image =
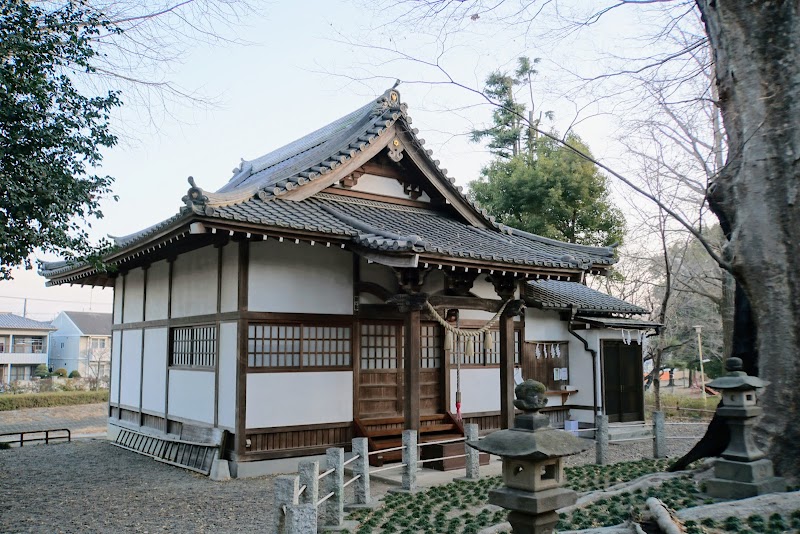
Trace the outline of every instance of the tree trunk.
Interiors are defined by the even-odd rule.
[[[712,209],[730,230],[728,258],[732,258],[733,274],[749,300],[757,332],[759,376],[772,383],[759,398],[765,414],[758,424],[778,473],[788,476],[800,476],[800,425],[794,423],[800,414],[800,388],[796,387],[800,338],[800,190],[800,108],[798,104],[800,23],[799,3],[790,1],[753,2],[749,0],[697,0],[713,50],[722,112],[729,148],[726,165],[710,188],[709,202]],[[734,350],[739,341],[735,333]]]

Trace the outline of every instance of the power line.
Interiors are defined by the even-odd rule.
[[[99,304],[111,304],[111,302],[95,301],[83,301],[60,299],[53,299],[30,297],[4,296],[0,296],[0,298],[6,299],[10,299],[36,301],[52,302],[59,303],[82,304],[88,304],[92,305]]]

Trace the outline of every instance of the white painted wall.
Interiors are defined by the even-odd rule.
[[[113,324],[119,324],[121,321],[123,298],[123,277],[118,275],[115,279],[114,293],[113,310]]]
[[[357,184],[349,189],[356,191],[399,198],[409,200],[410,198],[405,192],[402,185],[396,179],[369,174],[363,174],[359,179]],[[421,196],[416,200],[426,202],[430,202],[430,197],[423,191]]]
[[[238,307],[238,243],[229,243],[223,248],[222,267],[221,296],[221,312],[237,311]]]
[[[168,328],[153,328],[144,330],[144,349],[142,393],[142,410],[159,413],[164,413],[166,394],[166,362],[168,350]]]
[[[497,367],[479,369],[461,369],[462,413],[470,413],[500,410],[500,369]],[[456,383],[457,375],[455,369],[450,369],[450,412],[455,413],[456,409],[455,405]]]
[[[139,322],[143,320],[144,273],[143,269],[139,268],[127,273],[126,277],[123,308],[124,311],[123,316],[124,322]]]
[[[119,388],[120,352],[121,331],[113,331],[112,334],[111,369],[110,392],[110,402],[117,404],[119,401]]]
[[[214,372],[171,369],[169,379],[169,415],[213,425],[214,417],[214,397],[215,377]]]
[[[248,429],[257,428],[352,421],[353,417],[353,376],[351,371],[336,372],[262,373],[249,373],[247,379],[246,425]]]
[[[145,313],[145,320],[157,320],[166,319],[168,314],[169,266],[166,260],[152,264],[147,275]]]
[[[351,253],[335,247],[327,247],[318,244],[314,246],[302,242],[298,244],[288,240],[283,243],[271,239],[267,241],[251,243],[248,291],[248,306],[250,311],[302,313],[352,314],[352,260]]]
[[[139,397],[141,370],[141,354],[143,337],[141,328],[132,330],[126,330],[122,332],[122,343],[121,374],[120,403],[124,406],[139,408]]]
[[[181,317],[216,313],[217,285],[217,274],[218,252],[212,245],[179,255],[173,266],[172,317]]]
[[[470,292],[478,297],[483,298],[496,300],[500,299],[491,282],[486,281],[486,274],[483,273],[478,275]],[[460,319],[477,320],[486,320],[491,319],[494,315],[493,313],[477,310],[460,310]]]
[[[234,431],[235,427],[236,387],[237,353],[237,322],[229,322],[220,324],[219,384],[218,421],[218,426]]]

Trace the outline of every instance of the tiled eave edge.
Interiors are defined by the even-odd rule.
[[[593,314],[607,314],[612,313],[628,315],[645,315],[649,313],[649,311],[643,309],[639,310],[625,309],[610,306],[606,307],[601,306],[583,307],[578,306],[578,313],[590,315]],[[571,309],[569,305],[564,306],[552,304],[545,304],[526,298],[529,303],[534,306],[541,309],[551,311],[570,311]]]

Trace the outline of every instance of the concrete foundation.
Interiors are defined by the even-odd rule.
[[[741,462],[724,459],[718,459],[715,465],[715,477],[706,482],[708,495],[718,498],[736,500],[771,493],[786,491],[786,479],[774,476],[773,465],[770,460],[764,459],[751,462]]]

